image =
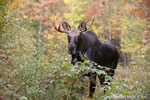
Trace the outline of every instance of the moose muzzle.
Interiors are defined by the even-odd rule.
[[[69,44],[68,49],[68,53],[72,55],[76,54],[76,45],[74,44]]]

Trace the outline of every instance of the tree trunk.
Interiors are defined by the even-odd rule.
[[[129,67],[129,54],[127,53],[123,53],[123,63],[124,67]]]
[[[108,0],[105,0],[106,10],[106,22],[107,30],[106,28],[107,38],[110,43],[111,41],[111,36],[110,29],[109,16],[109,11],[108,4]]]
[[[42,30],[42,21],[43,23],[42,19],[43,11],[41,7],[40,11],[41,9],[40,14],[40,18],[39,27],[39,31],[37,33],[37,48],[36,46],[37,50],[37,59],[39,56],[41,44],[40,41]],[[40,1],[41,6],[43,2],[42,0],[41,0]]]

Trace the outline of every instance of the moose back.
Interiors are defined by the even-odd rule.
[[[76,61],[82,62],[85,61],[81,59],[81,55],[78,53],[81,53],[82,55],[87,54],[87,56],[89,60],[94,62],[98,64],[98,65],[105,66],[111,69],[112,70],[105,72],[110,76],[114,76],[115,70],[116,69],[119,57],[119,54],[117,50],[113,44],[109,43],[102,43],[98,38],[96,34],[92,31],[87,31],[92,25],[94,21],[94,18],[93,18],[91,23],[87,29],[86,24],[86,23],[87,22],[83,21],[79,24],[78,28],[71,28],[71,27],[68,23],[64,21],[62,22],[62,26],[64,30],[62,30],[60,25],[57,24],[56,19],[53,23],[53,24],[55,28],[58,32],[66,33],[68,36],[68,52],[71,56],[72,54],[72,59],[71,63],[74,64],[76,63]],[[90,81],[90,89],[89,96],[92,97],[95,90],[96,84],[96,74],[94,73],[89,75],[88,74]],[[108,85],[106,84],[105,83],[105,75],[98,75],[99,80],[102,86],[103,85]]]

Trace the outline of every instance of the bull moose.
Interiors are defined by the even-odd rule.
[[[105,66],[112,69],[106,72],[110,77],[114,76],[116,67],[117,67],[118,60],[119,58],[119,54],[117,50],[113,44],[109,43],[102,43],[98,38],[96,34],[92,31],[87,31],[92,25],[94,21],[94,17],[91,22],[91,23],[87,29],[86,24],[86,23],[87,22],[83,21],[79,24],[78,28],[71,28],[71,26],[65,21],[62,22],[62,24],[63,30],[62,30],[60,25],[57,24],[56,20],[52,22],[56,31],[63,33],[67,33],[68,39],[68,53],[72,56],[72,60],[71,62],[73,65],[77,62],[75,61],[82,62],[84,61],[81,56],[81,54],[86,54],[86,55],[90,61],[91,61],[98,64],[98,65]],[[97,76],[94,72],[92,75],[92,73],[88,75],[88,76],[90,80],[90,86],[89,97],[93,97],[93,94],[95,90],[96,84],[96,76]],[[105,75],[101,74],[103,75],[98,75],[99,80],[101,85],[106,85],[105,82]]]

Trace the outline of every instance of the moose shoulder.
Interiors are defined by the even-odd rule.
[[[81,24],[77,27],[79,28],[71,28],[71,27],[68,23],[64,21],[62,22],[62,26],[64,30],[61,30],[60,26],[58,24],[57,26],[56,20],[53,24],[56,30],[60,32],[67,33],[68,37],[68,52],[71,56],[72,54],[72,59],[71,63],[74,64],[75,64],[76,61],[80,61],[82,62],[85,60],[82,60],[79,53],[82,55],[86,54],[86,55],[89,60],[94,62],[102,66],[106,66],[112,69],[106,73],[110,76],[114,76],[115,70],[116,69],[119,57],[119,54],[117,50],[113,44],[109,43],[102,43],[98,38],[96,34],[92,31],[87,31],[92,25],[94,21],[94,19],[92,19],[92,21],[88,28],[87,29],[85,21],[81,22]],[[96,84],[96,74],[94,73],[89,75],[90,81],[90,89],[89,96],[92,97],[95,90]],[[104,83],[105,81],[105,75],[100,75],[98,76],[101,84],[104,85],[108,85]]]

